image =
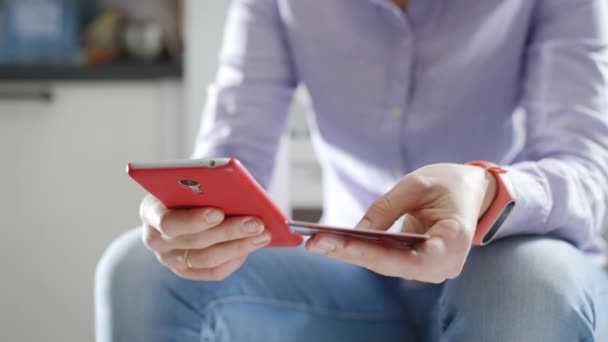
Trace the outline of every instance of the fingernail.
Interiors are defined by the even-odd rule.
[[[370,229],[371,225],[371,222],[369,220],[365,219],[363,219],[363,220],[359,222],[355,228],[356,229]]]
[[[254,219],[247,219],[243,224],[243,230],[247,233],[257,233],[262,231],[263,230],[263,226],[258,220]]]
[[[270,234],[266,233],[263,234],[251,240],[254,245],[261,245],[267,243],[270,239],[271,238]]]
[[[329,241],[325,240],[320,240],[314,244],[315,247],[325,253],[331,252],[335,250],[336,248],[335,244]]]
[[[211,210],[211,211],[206,212],[204,216],[207,223],[212,224],[216,224],[222,221],[223,217],[223,215],[219,212],[215,210]]]

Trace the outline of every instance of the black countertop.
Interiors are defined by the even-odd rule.
[[[97,80],[102,81],[107,80],[111,81],[146,80],[150,80],[170,78],[181,78],[183,74],[183,68],[181,64],[165,62],[166,63],[120,63],[97,66],[57,65],[0,65],[0,81],[4,82],[17,81],[91,81]]]

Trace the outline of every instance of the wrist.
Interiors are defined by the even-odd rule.
[[[484,161],[474,161],[467,164],[480,167],[486,170],[490,175],[486,177],[487,181],[486,190],[480,212],[481,212],[478,222],[473,241],[473,245],[485,245],[491,242],[499,229],[508,217],[515,205],[515,196],[512,190],[508,176],[505,174],[509,171],[493,163]]]

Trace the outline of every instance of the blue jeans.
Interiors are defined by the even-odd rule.
[[[300,248],[260,250],[252,255],[243,267],[223,282],[188,281],[180,278],[159,264],[140,242],[139,230],[135,230],[115,241],[100,262],[96,280],[96,325],[98,342],[118,341],[139,342],[172,341],[188,342],[201,341],[465,341],[552,341],[608,341],[608,279],[604,271],[592,264],[576,249],[566,242],[547,238],[510,238],[473,250],[460,277],[440,285],[414,284],[399,279],[384,277],[369,271],[321,256],[311,254]]]

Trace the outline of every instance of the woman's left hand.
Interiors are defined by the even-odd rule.
[[[317,234],[306,242],[306,248],[310,251],[319,253],[364,267],[383,275],[434,283],[439,283],[459,276],[471,247],[478,220],[485,212],[494,200],[496,193],[496,181],[493,175],[479,167],[455,164],[437,164],[424,167],[403,177],[397,185],[386,194],[373,203],[356,228],[386,230],[392,226],[397,219],[407,214],[401,230],[405,232],[426,233],[431,237],[424,242],[410,249],[391,248],[359,239],[324,233]]]

